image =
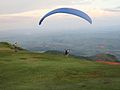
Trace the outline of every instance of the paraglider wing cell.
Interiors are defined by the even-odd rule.
[[[70,8],[58,8],[60,9],[56,9],[48,13],[40,20],[39,25],[41,25],[45,18],[51,15],[58,13],[62,13],[71,14],[82,18],[86,20],[91,24],[92,24],[92,21],[90,17],[85,13],[79,10]]]

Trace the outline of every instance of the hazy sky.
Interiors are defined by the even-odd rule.
[[[120,0],[0,0],[0,31],[15,29],[13,30],[22,29],[32,29],[30,30],[37,29],[55,29],[53,30],[60,29],[77,29],[86,27],[87,24],[89,28],[94,28],[106,26],[111,26],[116,27],[120,26]],[[83,11],[90,15],[93,20],[93,25],[90,25],[85,21],[84,20],[74,16],[63,14],[64,15],[60,14],[54,15],[45,20],[42,26],[38,26],[38,25],[40,18],[49,11],[60,7],[69,7],[78,9]]]

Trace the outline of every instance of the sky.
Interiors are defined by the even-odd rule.
[[[25,30],[30,29],[31,31],[36,29],[37,30],[42,30],[55,31],[56,29],[61,30],[76,29],[76,30],[85,28],[88,29],[88,28],[96,30],[97,28],[110,27],[118,27],[119,29],[120,23],[120,0],[0,0],[0,33],[1,31],[16,30]],[[39,26],[38,24],[40,19],[48,12],[52,10],[57,8],[61,8],[62,7],[66,7],[75,8],[85,12],[92,18],[94,24],[90,25],[84,20],[74,16],[64,14],[60,14],[54,15],[50,17],[45,20],[42,26]],[[86,26],[87,24],[87,28]]]

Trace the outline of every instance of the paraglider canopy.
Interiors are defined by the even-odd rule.
[[[44,16],[42,18],[39,23],[39,25],[41,25],[45,18],[46,18],[51,15],[58,13],[62,13],[71,14],[82,18],[89,22],[91,25],[92,23],[92,19],[85,13],[79,10],[70,8],[60,8],[53,10],[49,12]]]

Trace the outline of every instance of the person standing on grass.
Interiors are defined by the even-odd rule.
[[[18,52],[17,42],[16,41],[13,45],[15,53],[16,52]]]
[[[66,55],[64,56],[69,56],[70,50],[68,49],[66,49],[64,53]]]

